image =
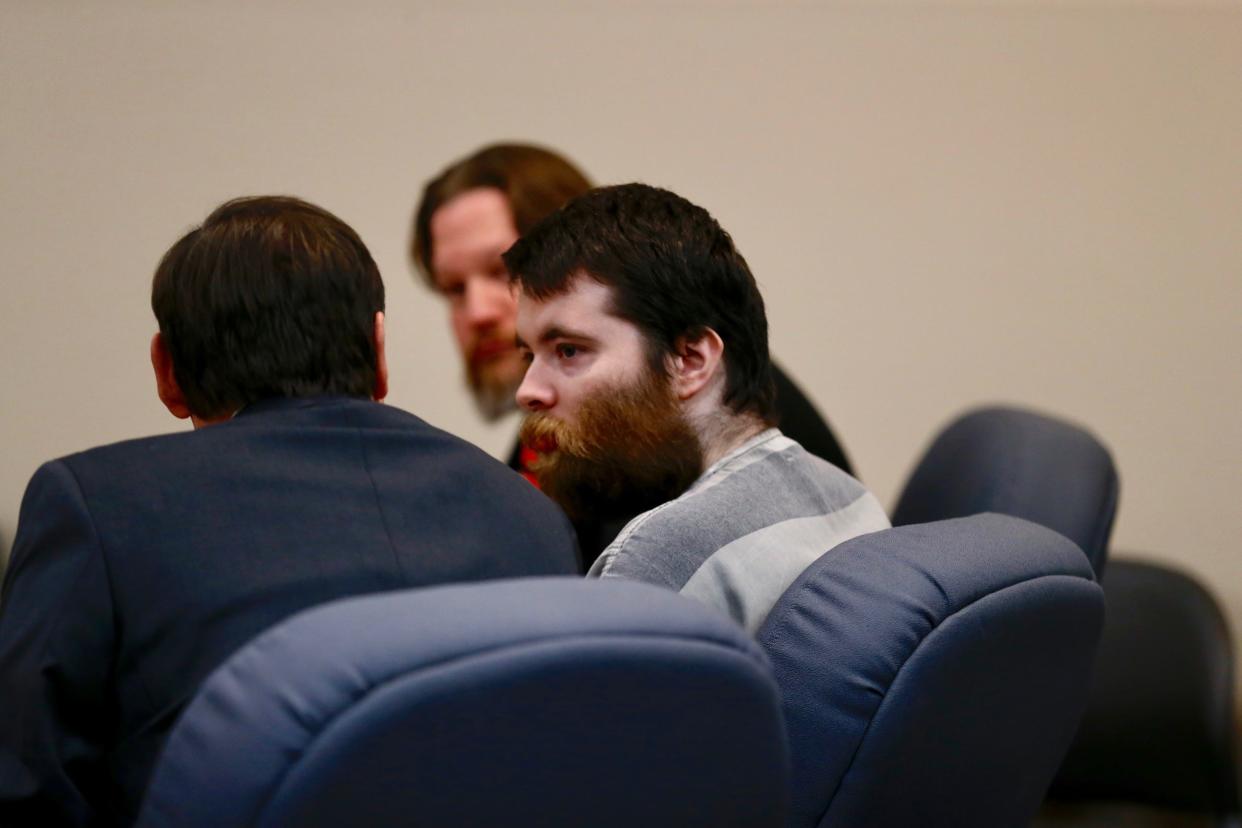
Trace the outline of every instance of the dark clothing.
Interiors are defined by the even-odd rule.
[[[842,448],[825,419],[821,416],[812,403],[778,365],[772,363],[776,391],[777,425],[784,435],[797,442],[812,454],[826,460],[853,477],[854,472]],[[579,521],[574,523],[585,572],[589,569],[599,555],[635,515],[629,515],[622,518],[599,521]],[[507,461],[510,467],[521,472],[520,446],[516,442]]]
[[[772,367],[776,389],[777,422],[773,424],[786,436],[798,443],[810,453],[827,461],[857,479],[856,475],[844,451],[827,422],[797,385],[774,363]]]
[[[349,398],[275,399],[250,406],[227,422],[188,432],[123,442],[48,462],[37,471],[26,491],[0,609],[0,825],[124,824],[132,820],[167,733],[204,678],[231,653],[270,626],[303,609],[346,596],[456,581],[576,572],[574,535],[560,510],[526,482],[476,448],[396,408]]]

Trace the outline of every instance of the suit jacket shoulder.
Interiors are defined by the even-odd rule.
[[[477,448],[401,410],[359,399],[274,400],[250,407],[228,422],[193,431],[131,440],[81,452],[47,464],[36,473],[26,492],[0,611],[0,693],[8,710],[0,719],[0,824],[73,824],[132,820],[164,735],[205,676],[240,646],[268,627],[302,609],[349,595],[459,581],[577,572],[574,534],[559,509],[524,480]],[[98,811],[101,802],[116,803],[117,813]]]

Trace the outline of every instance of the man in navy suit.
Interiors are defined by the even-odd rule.
[[[236,649],[273,624],[305,608],[345,596],[456,581],[577,571],[573,531],[558,508],[516,474],[475,448],[405,412],[378,403],[386,394],[383,281],[360,238],[335,216],[297,199],[268,197],[229,201],[167,251],[155,274],[152,302],[159,326],[150,351],[160,398],[174,416],[191,419],[196,430],[104,446],[47,463],[36,472],[26,492],[0,606],[0,825],[111,825],[131,822],[167,733],[204,678]]]

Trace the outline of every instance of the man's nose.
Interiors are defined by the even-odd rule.
[[[532,412],[549,410],[556,402],[555,389],[542,375],[544,371],[533,361],[528,368],[515,396],[517,404],[524,410]]]
[[[502,323],[514,315],[516,304],[509,286],[507,282],[484,276],[476,276],[468,280],[466,284],[465,309],[467,322],[474,328],[492,327]]]

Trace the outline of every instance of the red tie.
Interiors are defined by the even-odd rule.
[[[539,484],[537,478],[531,470],[532,463],[540,456],[535,450],[523,444],[520,449],[519,458],[520,472],[524,478],[537,488],[539,488]]]

